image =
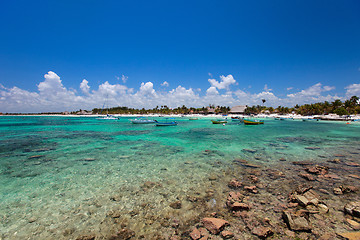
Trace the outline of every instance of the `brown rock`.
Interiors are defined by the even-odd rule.
[[[308,174],[301,173],[300,176],[309,181],[315,181],[315,179],[312,175]]]
[[[309,200],[305,197],[301,195],[295,195],[295,198],[297,202],[301,205],[306,207],[309,203]]]
[[[191,239],[196,240],[200,238],[201,236],[201,235],[200,231],[196,228],[194,228],[194,229],[190,234]]]
[[[342,190],[343,193],[347,193],[356,192],[357,190],[358,189],[354,186],[346,185],[348,186],[342,186],[338,187]]]
[[[345,213],[347,213],[351,215],[356,217],[360,217],[360,201],[356,201],[358,202],[351,202],[347,203],[344,207]]]
[[[352,178],[359,179],[360,181],[360,176],[355,174],[351,174],[348,176]]]
[[[355,167],[360,167],[360,164],[353,162],[346,162],[344,163],[348,166]]]
[[[257,193],[258,191],[257,192],[257,188],[254,184],[254,186],[245,186],[244,189],[248,191],[253,193]]]
[[[291,163],[295,164],[293,165],[307,166],[313,165],[313,163],[308,161],[295,161]]]
[[[94,240],[95,238],[95,236],[93,235],[83,235],[78,237],[77,236],[76,240]]]
[[[235,211],[242,210],[249,210],[250,208],[248,204],[244,203],[243,203],[236,202],[232,204],[231,209]]]
[[[169,206],[174,209],[181,209],[182,205],[181,201],[176,201],[172,203],[171,202]]]
[[[323,166],[318,165],[314,166],[306,168],[306,171],[312,174],[323,175],[327,174],[328,172],[328,167],[324,166]]]
[[[242,182],[239,181],[235,179],[232,179],[228,184],[228,186],[231,188],[236,188],[234,189],[239,188],[242,186]]]
[[[320,213],[324,214],[329,212],[329,208],[324,204],[318,204],[318,208]]]
[[[127,240],[132,238],[135,237],[135,232],[129,229],[123,228],[125,229],[121,229],[117,234],[110,237],[109,240]]]
[[[343,193],[341,189],[339,188],[334,188],[333,191],[334,194],[337,195],[342,195]]]
[[[203,218],[202,220],[202,224],[203,222],[205,228],[213,234],[217,234],[227,225],[230,223],[222,219],[216,218]]]
[[[293,215],[291,212],[287,211],[283,211],[283,218],[289,229],[295,231],[311,231],[311,227],[308,222],[304,217],[298,216]]]
[[[204,236],[200,239],[203,240],[206,238],[206,240],[209,236],[209,232],[204,228],[199,228],[199,230],[201,234],[201,236]]]
[[[262,227],[257,227],[252,230],[252,234],[256,235],[261,238],[264,239],[272,235],[273,233],[272,229],[268,228],[270,227],[266,227],[260,226]]]
[[[229,231],[223,231],[222,230],[221,235],[224,239],[228,239],[234,237],[234,233],[233,233]]]
[[[257,183],[259,180],[259,178],[258,177],[254,175],[250,175],[250,178],[253,183]]]
[[[359,223],[355,221],[350,219],[346,219],[346,222],[355,230],[360,230],[360,223]]]
[[[344,238],[348,240],[359,240],[360,238],[360,231],[356,231],[358,232],[353,232],[337,233],[337,234]]]

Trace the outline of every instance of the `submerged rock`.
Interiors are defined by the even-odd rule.
[[[231,188],[236,188],[234,189],[239,188],[242,186],[242,182],[239,181],[235,179],[232,179],[228,184],[228,186]]]
[[[202,224],[203,222],[205,228],[213,234],[218,234],[225,226],[229,225],[229,222],[225,220],[217,218],[203,218],[202,220]]]
[[[182,208],[182,204],[180,200],[178,201],[177,201],[170,203],[170,205],[169,206],[174,209],[181,209]]]
[[[348,240],[359,240],[360,238],[360,231],[356,231],[358,232],[352,232],[336,233],[339,235],[344,238]]]
[[[200,238],[201,236],[201,235],[200,231],[196,228],[194,228],[194,229],[190,234],[191,239],[196,240]]]
[[[360,201],[355,202],[354,200],[354,202],[350,202],[345,205],[344,208],[345,213],[347,213],[351,215],[356,217],[360,217]]]
[[[129,229],[125,228],[124,228],[120,230],[117,234],[113,235],[108,239],[110,240],[127,240],[132,238],[135,237],[135,232]]]
[[[312,228],[311,227],[309,223],[306,219],[306,218],[300,216],[296,216],[290,212],[288,211],[283,211],[283,218],[289,229],[295,231],[311,231]]]

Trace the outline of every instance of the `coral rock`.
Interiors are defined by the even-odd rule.
[[[239,188],[242,186],[242,183],[239,181],[235,179],[232,179],[228,184],[228,186],[231,188],[236,188],[234,189]]]
[[[283,211],[283,218],[290,230],[297,231],[311,231],[311,227],[308,222],[305,218],[300,216],[296,216],[292,214],[288,211]]]
[[[358,202],[351,202],[345,205],[344,208],[345,212],[351,215],[356,217],[360,217],[360,201],[356,201]]]
[[[360,233],[358,230],[357,232],[353,232],[337,233],[337,234],[344,238],[348,240],[359,240],[360,238]]]

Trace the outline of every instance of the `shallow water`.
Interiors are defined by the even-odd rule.
[[[322,122],[280,121],[265,119],[265,124],[257,126],[246,126],[242,124],[213,125],[208,117],[191,122],[186,118],[178,118],[179,126],[157,127],[151,124],[143,125],[133,124],[125,117],[118,120],[101,120],[91,117],[2,116],[0,120],[0,218],[0,235],[5,239],[44,239],[49,238],[72,239],[81,234],[95,232],[104,238],[116,228],[107,222],[107,217],[111,211],[119,211],[122,215],[120,223],[130,225],[132,229],[145,236],[162,226],[177,219],[184,221],[198,214],[201,209],[195,209],[190,202],[184,203],[182,212],[169,207],[170,203],[190,196],[200,196],[207,201],[207,208],[216,208],[220,201],[217,195],[207,193],[199,189],[216,188],[215,183],[209,180],[213,175],[218,179],[226,178],[226,174],[235,159],[245,159],[252,163],[269,166],[279,164],[279,160],[296,161],[308,160],[321,162],[335,155],[350,152],[355,155],[360,153],[360,124],[345,124],[345,122]]]

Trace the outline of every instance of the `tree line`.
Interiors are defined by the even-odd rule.
[[[340,115],[360,114],[360,110],[359,97],[353,95],[351,98],[343,102],[339,99],[329,103],[328,101],[310,104],[296,105],[293,107],[289,107],[279,106],[275,108],[273,107],[268,107],[264,106],[266,100],[262,99],[262,105],[248,106],[244,113],[249,114],[271,113],[286,114],[293,113],[306,116],[307,115],[318,115],[334,113]],[[217,106],[211,104],[207,107],[196,108],[192,107],[189,108],[184,105],[181,107],[174,108],[172,109],[165,105],[157,106],[152,109],[144,109],[146,108],[139,109],[124,107],[104,108],[106,109],[94,108],[92,111],[93,114],[160,114],[207,114],[211,113],[220,114],[228,114],[231,108],[227,106]]]

